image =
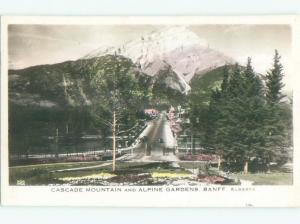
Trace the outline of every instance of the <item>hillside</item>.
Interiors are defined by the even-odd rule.
[[[147,94],[152,84],[151,77],[140,72],[132,62],[131,60],[121,56],[111,55],[107,55],[96,59],[90,59],[74,61],[69,61],[57,64],[36,66],[20,70],[9,70],[9,121],[10,141],[11,149],[18,152],[25,152],[28,148],[47,151],[52,150],[46,143],[49,141],[47,136],[54,136],[58,130],[60,135],[68,134],[72,138],[77,139],[84,134],[94,134],[107,137],[110,133],[110,129],[98,120],[99,114],[103,118],[110,119],[109,110],[109,106],[111,99],[106,94],[112,89],[99,89],[96,80],[100,80],[106,83],[112,83],[114,79],[111,65],[118,61],[118,68],[125,80],[121,88],[131,90],[131,86],[137,87],[141,92],[141,94]],[[135,124],[139,112],[150,103],[146,98],[139,103],[135,100],[129,99],[128,107],[124,108],[127,115],[122,118],[128,126]],[[133,83],[127,83],[128,76]]]
[[[121,65],[127,73],[129,73],[139,81],[141,85],[150,85],[151,78],[139,71],[131,61],[125,57],[119,56],[106,55],[98,58],[64,62],[59,64],[35,66],[20,70],[9,70],[9,86],[10,102],[11,102],[21,105],[32,105],[49,108],[54,107],[79,106],[87,106],[98,100],[91,83],[95,76],[107,69],[107,64],[117,56],[121,59]]]
[[[190,96],[193,98],[193,97],[197,97],[197,101],[201,104],[207,105],[210,99],[211,94],[211,90],[221,85],[223,77],[224,66],[219,67],[207,72],[202,73],[204,74],[194,76],[192,80],[191,81],[191,88],[192,88]],[[229,70],[233,68],[233,66],[229,66]]]
[[[160,71],[156,76],[151,79],[153,79],[152,94],[153,98],[152,99],[152,105],[159,108],[168,109],[170,105],[174,106],[179,104],[183,105],[186,101],[187,96],[180,91],[176,90],[178,89],[181,90],[185,88],[184,84],[182,84],[181,77],[180,77],[172,70],[171,66],[167,66],[162,70],[160,70]]]

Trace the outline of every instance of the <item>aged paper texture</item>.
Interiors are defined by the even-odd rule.
[[[3,205],[92,206],[178,207],[299,207],[299,115],[300,79],[300,16],[215,17],[1,17],[1,198]]]

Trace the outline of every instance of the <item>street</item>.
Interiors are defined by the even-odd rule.
[[[130,160],[137,161],[178,161],[177,155],[174,155],[174,150],[175,140],[172,134],[167,118],[166,113],[162,112],[156,119],[152,120],[145,131],[141,134],[140,139],[143,139],[144,135],[146,140],[142,141],[134,150],[133,154]]]

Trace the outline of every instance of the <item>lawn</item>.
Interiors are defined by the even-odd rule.
[[[206,166],[207,163],[202,161],[193,161],[189,162],[180,162],[178,163],[181,168],[190,169],[196,169],[198,168],[202,170],[205,170]]]
[[[254,185],[292,185],[293,183],[293,174],[291,173],[275,172],[271,172],[273,173],[259,173],[239,174],[232,174],[231,176],[234,178],[236,178],[244,180],[253,181],[254,183]]]
[[[9,167],[9,184],[16,185],[18,181],[25,181],[26,185],[38,185],[55,184],[59,183],[58,178],[65,175],[66,172],[52,173],[52,171],[63,169],[77,168],[82,167],[100,165],[105,162],[100,161],[96,162],[77,162],[63,163],[43,164],[33,165],[21,166]],[[77,171],[76,175],[82,175],[81,171]]]
[[[105,174],[111,174],[121,176],[134,175],[139,174],[146,173],[150,174],[154,172],[165,173],[171,173],[174,175],[179,172],[181,176],[182,174],[187,172],[180,168],[175,168],[170,165],[170,163],[155,163],[133,162],[123,162],[119,161],[116,165],[117,170],[114,174],[112,172],[112,166],[109,161],[102,162],[100,161],[98,162],[85,162],[65,163],[45,164],[22,166],[10,167],[9,172],[9,181],[11,185],[18,185],[20,182],[26,185],[38,185],[59,184],[63,184],[62,180],[66,180],[69,178],[73,178],[87,177],[89,178]],[[86,169],[76,170],[68,170],[60,172],[55,172],[53,171],[81,167],[87,167]],[[105,165],[100,167],[92,167],[98,165]]]
[[[57,163],[41,164],[33,165],[15,166],[9,168],[11,172],[20,170],[27,171],[35,169],[46,169],[50,171],[54,170],[65,169],[82,167],[89,166],[99,165],[105,163],[102,161],[95,161],[91,162],[73,162]]]
[[[39,185],[60,184],[64,184],[69,179],[77,179],[88,178],[92,179],[98,177],[104,178],[112,176],[126,180],[126,176],[132,178],[141,175],[149,175],[155,178],[177,178],[188,177],[192,174],[185,169],[199,168],[203,171],[204,167],[203,163],[196,163],[183,162],[179,163],[180,167],[173,167],[171,163],[165,162],[161,163],[155,162],[132,162],[118,161],[116,165],[117,169],[116,173],[112,173],[112,166],[109,161],[99,161],[97,162],[82,162],[64,163],[44,164],[14,167],[10,167],[9,172],[9,181],[11,185],[18,185],[22,183],[26,185]],[[293,180],[292,173],[276,172],[270,173],[230,174],[231,178],[243,180],[253,181],[255,185],[291,185]],[[87,169],[63,171],[64,172],[54,172],[52,171],[74,168],[79,168],[82,167],[87,167]],[[211,168],[207,173],[217,175],[218,171]],[[92,167],[98,165],[104,165],[100,167]]]

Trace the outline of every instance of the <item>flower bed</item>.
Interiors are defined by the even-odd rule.
[[[200,154],[196,155],[184,155],[180,157],[181,160],[188,161],[217,161],[218,159],[217,155]]]
[[[87,175],[88,176],[72,177],[67,177],[59,178],[59,180],[66,181],[72,181],[88,179],[109,179],[117,175],[114,174],[101,172],[102,173],[97,174]]]
[[[229,185],[235,184],[234,180],[224,177],[223,177],[219,175],[198,175],[198,180],[201,182],[205,182],[211,184],[231,184]]]
[[[162,172],[154,172],[150,175],[154,178],[184,178],[191,177],[194,175],[187,173],[178,173]]]

